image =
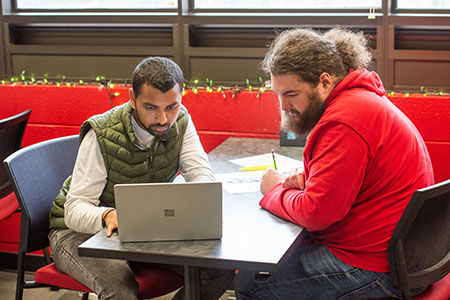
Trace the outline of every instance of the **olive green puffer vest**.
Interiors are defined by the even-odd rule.
[[[183,138],[190,116],[182,105],[176,121],[167,134],[163,136],[155,138],[150,149],[146,149],[138,140],[131,126],[131,116],[132,110],[130,102],[123,105],[116,107],[100,115],[93,116],[82,124],[80,131],[80,143],[91,128],[95,131],[107,172],[107,182],[100,198],[100,206],[115,207],[114,192],[113,188],[115,184],[124,183],[167,182],[173,181],[178,173],[179,165],[179,159]],[[50,213],[50,228],[65,228],[64,217],[64,205],[71,180],[71,175],[64,183],[52,206]]]

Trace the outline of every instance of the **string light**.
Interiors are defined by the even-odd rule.
[[[250,92],[252,91],[252,85],[251,87],[249,79],[246,79],[246,81],[247,87]]]
[[[258,99],[265,90],[265,88],[264,87],[260,87],[257,95],[257,97]]]
[[[240,92],[240,90],[238,86],[239,85],[236,85],[236,89],[233,91],[232,98],[235,98],[236,94]]]
[[[219,86],[218,90],[217,88],[217,91],[222,93],[223,98],[226,99],[226,95],[222,86]]]
[[[194,94],[198,94],[198,92],[197,85],[199,81],[200,80],[196,79],[194,81],[194,88],[193,86],[192,90]]]
[[[51,83],[59,87],[63,84],[68,87],[75,87],[76,85],[99,84],[108,88],[114,88],[116,84],[124,85],[131,84],[127,79],[113,79],[106,79],[104,75],[99,75],[92,79],[69,79],[65,74],[59,75],[57,79],[49,80],[47,72],[41,78],[37,77],[32,73],[28,76],[29,73],[25,70],[21,70],[21,73],[17,76],[13,75],[1,81],[2,85],[10,84],[14,85],[20,82],[21,84],[25,85],[34,84],[32,85],[43,84],[47,84]],[[260,75],[256,81],[252,81],[247,78],[246,77],[245,82],[239,83],[233,82],[216,84],[215,88],[212,79],[208,78],[202,82],[198,79],[183,83],[182,96],[187,95],[190,89],[196,95],[202,90],[208,93],[218,92],[222,94],[223,98],[226,99],[226,91],[230,91],[232,98],[236,98],[237,94],[242,91],[247,91],[252,92],[255,85],[259,86],[257,89],[256,98],[260,98],[263,93],[268,90],[271,91],[270,85],[266,87],[266,83]],[[450,92],[436,89],[431,93],[424,85],[419,87],[420,91],[415,93],[403,92],[403,97],[409,97],[413,95],[415,98],[419,94],[424,97],[432,96],[440,96],[449,95]],[[395,96],[398,92],[391,91],[387,92],[387,96]],[[110,93],[110,97],[119,95],[117,93]]]

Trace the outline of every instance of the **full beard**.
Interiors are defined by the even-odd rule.
[[[309,103],[306,109],[302,112],[292,109],[287,111],[283,111],[281,115],[282,119],[282,128],[287,131],[291,131],[298,135],[303,135],[309,133],[319,121],[325,110],[325,104],[323,100],[322,102],[316,92],[312,92],[309,97]]]

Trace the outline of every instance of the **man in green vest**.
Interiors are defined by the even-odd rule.
[[[179,66],[169,59],[158,57],[149,57],[140,62],[134,71],[129,101],[102,114],[93,116],[83,123],[80,130],[80,146],[73,173],[65,182],[50,211],[50,245],[55,263],[59,270],[68,274],[93,290],[100,299],[137,299],[138,286],[129,263],[125,261],[108,259],[98,259],[78,256],[77,249],[79,245],[104,228],[108,237],[117,229],[117,219],[113,189],[115,183],[172,182],[179,171],[186,181],[211,181],[215,180],[207,158],[188,112],[181,104],[183,80],[183,74]],[[218,299],[229,285],[233,277],[234,272],[215,269],[202,268],[200,272],[201,280],[201,299],[209,300]],[[183,267],[165,266],[183,275]],[[173,299],[184,299],[184,289],[181,289]]]

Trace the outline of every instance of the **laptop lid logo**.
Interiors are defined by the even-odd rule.
[[[175,217],[175,209],[164,209],[164,217]]]

